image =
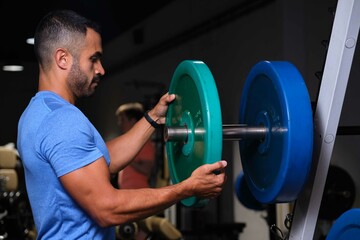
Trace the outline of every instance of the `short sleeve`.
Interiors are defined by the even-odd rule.
[[[44,161],[49,161],[49,163],[53,168],[58,177],[89,164],[103,156],[103,154],[97,146],[95,139],[95,134],[93,126],[90,122],[78,109],[70,107],[62,107],[54,111],[45,119],[39,132],[38,140],[39,152],[43,157]]]

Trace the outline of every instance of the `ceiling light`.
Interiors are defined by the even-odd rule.
[[[34,45],[34,38],[27,38],[26,41],[27,44]]]
[[[2,68],[3,71],[16,72],[23,71],[24,67],[20,65],[4,65]]]

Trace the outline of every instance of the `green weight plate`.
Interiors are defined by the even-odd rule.
[[[166,142],[166,152],[169,165],[171,179],[173,183],[178,183],[188,178],[196,168],[204,164],[213,163],[221,159],[222,151],[222,124],[220,104],[219,98],[215,81],[209,69],[205,63],[200,61],[185,60],[178,65],[173,75],[169,89],[169,94],[176,94],[176,99],[169,106],[165,125],[168,127],[181,127],[186,126],[189,132],[186,141],[170,141]],[[196,207],[204,206],[208,200],[195,197],[191,197],[181,201],[183,205],[187,206]]]
[[[245,176],[250,190],[258,201],[262,203],[271,203],[290,202],[295,200],[302,189],[307,178],[311,165],[313,145],[313,123],[311,103],[304,80],[294,65],[288,62],[276,61],[263,61],[255,65],[251,70],[246,80],[241,98],[239,122],[250,126],[266,126],[269,131],[263,139],[247,139],[239,142],[241,159]]]

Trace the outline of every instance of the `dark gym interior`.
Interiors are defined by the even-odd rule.
[[[47,11],[58,8],[70,8],[98,22],[102,25],[104,55],[102,60],[106,73],[93,96],[80,100],[77,104],[98,130],[106,141],[119,134],[114,113],[119,105],[126,102],[138,101],[150,109],[169,88],[173,74],[178,64],[184,60],[201,60],[209,67],[216,83],[221,109],[222,123],[238,123],[241,97],[245,81],[253,66],[260,61],[289,61],[297,68],[305,82],[311,103],[315,133],[326,129],[335,130],[335,135],[328,143],[325,137],[325,147],[315,134],[312,161],[318,163],[311,166],[309,178],[313,185],[306,183],[304,191],[312,189],[314,197],[321,200],[321,205],[312,209],[313,197],[308,200],[307,193],[300,192],[301,198],[288,202],[262,204],[252,199],[247,199],[249,205],[240,201],[235,190],[243,170],[238,141],[223,141],[221,157],[228,161],[226,186],[219,197],[200,208],[185,207],[180,202],[165,211],[165,217],[179,229],[184,240],[201,239],[246,239],[274,240],[279,239],[307,239],[321,240],[326,238],[335,221],[345,212],[360,207],[359,189],[360,127],[359,96],[360,59],[357,35],[353,39],[353,46],[345,48],[354,51],[353,58],[342,60],[340,71],[349,71],[348,82],[335,84],[325,82],[325,70],[337,67],[339,58],[328,52],[333,40],[336,47],[338,37],[347,33],[332,32],[339,3],[346,5],[343,11],[353,7],[353,18],[360,14],[359,1],[355,0],[293,0],[228,0],[224,1],[208,0],[126,1],[97,0],[85,1],[75,0],[38,2],[28,1],[21,7],[17,1],[4,0],[0,2],[2,34],[0,45],[0,65],[15,62],[24,65],[23,72],[7,72],[0,69],[0,101],[2,113],[0,120],[0,150],[16,152],[17,126],[21,114],[37,90],[38,67],[33,52],[32,45],[25,42],[27,38],[32,37],[37,23]],[[1,186],[0,239],[36,239],[31,210],[27,199],[21,160],[18,156],[7,165],[8,152],[0,155],[0,180]],[[157,131],[154,137],[157,147],[158,163],[163,172],[168,172],[164,151],[163,132]],[[338,125],[331,125],[333,117],[322,119],[328,106],[339,115]],[[15,169],[16,187],[7,189],[8,168]],[[163,180],[171,184],[169,175],[164,173]],[[349,24],[349,29],[357,34],[359,29]],[[278,167],[269,165],[268,171],[276,171]],[[341,86],[346,87],[345,96],[341,96]],[[348,20],[345,15],[338,16],[344,20]],[[306,225],[314,221],[313,228]],[[301,229],[309,233],[301,234]],[[330,37],[336,34],[335,40]]]

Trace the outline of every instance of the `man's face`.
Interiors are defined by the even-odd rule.
[[[77,98],[85,96],[89,96],[93,94],[95,92],[95,88],[100,80],[100,76],[96,75],[92,78],[90,78],[80,69],[80,65],[76,59],[74,59],[73,63],[68,76],[68,83],[70,88]]]
[[[100,81],[100,77],[105,74],[105,70],[102,66],[100,58],[102,54],[101,39],[100,35],[91,29],[88,29],[84,46],[81,51],[78,57],[73,56],[73,61],[68,77],[68,83],[69,87],[74,94],[77,98],[85,96],[89,96],[93,94],[97,85]]]

